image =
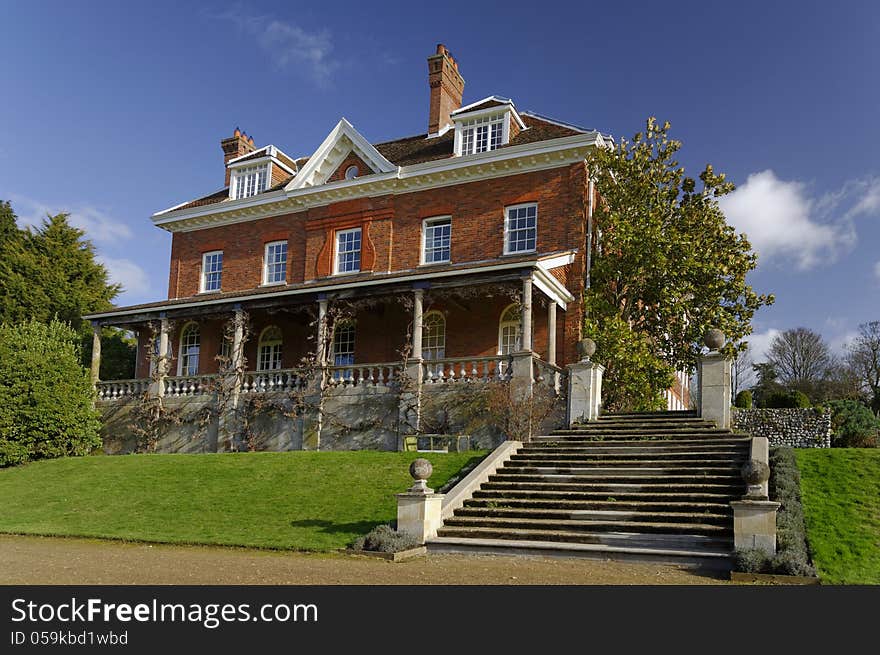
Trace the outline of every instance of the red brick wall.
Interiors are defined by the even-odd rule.
[[[359,170],[358,176],[368,175],[374,171],[356,154],[351,152],[333,174],[328,178],[327,182],[333,182],[343,180],[345,179],[345,171],[351,166],[357,166]]]
[[[575,262],[553,273],[577,299],[558,318],[560,332],[558,362],[575,360],[575,343],[580,337],[580,302],[583,281],[586,208],[586,172],[583,163],[569,166],[405,194],[344,201],[296,213],[232,225],[173,234],[169,286],[169,299],[198,295],[202,253],[213,250],[224,250],[222,291],[252,290],[261,284],[265,242],[287,239],[288,243],[287,283],[299,283],[331,275],[335,230],[359,226],[364,230],[362,271],[386,272],[419,269],[423,218],[440,215],[452,215],[452,263],[464,263],[503,258],[504,207],[525,202],[538,202],[538,252],[578,249]],[[536,327],[547,318],[536,315]],[[478,354],[466,351],[463,356]]]

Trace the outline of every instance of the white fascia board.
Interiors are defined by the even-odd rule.
[[[257,158],[235,163],[230,162],[226,167],[232,170],[254,166],[264,165],[270,162],[278,166],[293,175],[296,175],[297,172],[282,162],[275,156],[266,155]]]
[[[359,155],[364,159],[379,173],[386,173],[397,170],[396,166],[389,161],[352,126],[346,119],[342,118],[336,126],[325,139],[294,179],[287,185],[286,190],[291,191],[305,187],[307,181],[318,170],[325,159],[343,137],[347,137],[352,143]]]
[[[491,95],[462,107],[450,113],[451,116],[455,116],[459,114],[465,113],[472,108],[480,105],[486,102],[493,101],[513,106],[514,102],[510,99],[505,97],[495,95]],[[500,109],[500,107],[495,107],[492,109]]]
[[[542,269],[538,265],[535,269],[533,279],[535,285],[562,309],[566,310],[568,302],[574,301],[574,296],[556,278]]]
[[[469,106],[475,106],[480,104],[489,100],[494,100],[504,103],[500,105],[472,111],[464,111],[466,107],[450,114],[451,118],[456,122],[463,121],[506,112],[510,112],[521,129],[528,129],[515,107],[514,103],[510,100],[493,96],[493,97],[484,99],[478,103],[474,103]]]
[[[262,151],[266,151],[265,156],[269,156],[268,149],[273,146],[268,145],[263,147],[256,149],[250,152],[231,159],[227,162],[227,166],[240,161],[247,157],[250,157]]]
[[[570,252],[540,259],[538,265],[542,269],[546,271],[555,268],[573,263],[577,251],[572,251]]]
[[[267,293],[221,298],[131,310],[110,311],[83,316],[83,320],[94,320],[147,313],[221,304],[238,303],[254,300],[319,293],[396,283],[416,281],[506,270],[535,268],[537,263],[534,259],[515,262],[507,262],[494,265],[437,272],[426,271],[409,275],[365,280],[354,282],[325,285],[316,284],[312,286]]]
[[[201,207],[197,207],[184,215],[164,218],[159,218],[173,209],[165,210],[153,214],[151,218],[156,225],[214,214],[218,212],[218,205],[222,205],[222,212],[245,208],[255,208],[263,205],[285,200],[287,196],[282,189],[267,193],[265,192],[250,197],[236,200],[226,200]]]
[[[473,167],[490,166],[524,157],[537,158],[564,151],[596,146],[601,136],[597,131],[533,143],[516,145],[476,154],[442,159],[397,168],[385,174],[374,174],[350,180],[343,180],[328,184],[291,189],[291,185],[301,176],[307,167],[303,168],[293,181],[283,190],[222,203],[222,213],[245,208],[257,208],[263,205],[288,199],[302,201],[290,208],[295,211],[310,205],[306,201],[311,196],[319,196],[329,191],[351,191],[345,199],[366,196],[376,192],[383,195],[407,193],[417,190],[411,186],[410,181],[423,176],[457,171]],[[450,178],[444,182],[434,182],[431,186],[442,187],[480,179],[511,175],[569,163],[565,159],[560,159],[559,163],[551,162],[546,165],[525,167],[521,169],[492,171],[467,179]],[[194,208],[178,215],[156,220],[171,209],[153,215],[153,222],[158,225],[182,221],[218,213],[218,208],[216,204]],[[263,216],[250,216],[239,219],[231,218],[216,224],[237,223]],[[337,200],[323,200],[324,204]]]

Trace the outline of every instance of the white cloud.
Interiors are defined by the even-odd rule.
[[[62,212],[66,212],[70,214],[69,220],[70,224],[85,231],[87,238],[98,244],[114,244],[130,239],[133,235],[128,225],[114,218],[104,211],[90,205],[82,205],[66,207],[59,207],[47,205],[31,198],[9,193],[8,198],[12,201],[13,208],[22,225],[39,226],[47,215],[55,215]]]
[[[739,231],[746,233],[754,248],[764,260],[777,257],[793,261],[798,269],[803,270],[811,268],[824,261],[833,261],[840,253],[849,249],[855,244],[856,237],[854,228],[848,220],[829,221],[820,219],[838,204],[829,197],[818,203],[809,196],[804,182],[780,180],[771,169],[749,175],[746,182],[732,193],[720,199],[720,205],[729,223]]]
[[[755,333],[745,338],[749,345],[750,353],[754,362],[759,363],[766,361],[767,353],[774,338],[783,332],[775,328],[771,328],[763,332]]]
[[[149,276],[139,265],[132,261],[124,258],[114,258],[100,255],[96,258],[107,268],[111,282],[122,284],[123,292],[138,296],[147,296],[151,291]]]
[[[294,23],[280,20],[266,16],[247,16],[244,8],[240,7],[216,16],[234,23],[247,33],[269,57],[273,65],[279,69],[289,69],[303,71],[319,85],[325,85],[339,65],[331,56],[334,46],[330,32],[326,30],[309,31]]]
[[[862,215],[869,216],[875,216],[880,215],[880,177],[874,177],[850,182],[844,187],[845,195],[855,200],[851,207],[846,214],[847,217],[854,217]]]

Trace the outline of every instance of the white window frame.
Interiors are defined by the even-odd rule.
[[[503,309],[499,317],[497,355],[508,355],[514,352],[521,350],[522,340],[522,319],[521,312],[517,314],[516,320],[509,319],[505,320],[505,316],[508,312],[517,307],[516,303],[512,303]],[[515,327],[516,333],[515,342],[516,348],[508,353],[504,353],[504,334],[505,328]]]
[[[283,334],[279,325],[270,325],[263,329],[260,334],[258,341],[257,360],[257,371],[264,372],[278,370],[282,369],[283,347]],[[269,332],[274,330],[279,334],[269,340]],[[264,366],[264,359],[269,359],[269,366]],[[264,358],[264,353],[268,353],[266,358]]]
[[[230,188],[230,198],[234,200],[240,200],[255,196],[269,188],[271,177],[271,162],[248,166],[243,166],[232,169],[232,176]],[[252,181],[253,183],[252,188],[248,185]]]
[[[202,262],[200,280],[200,293],[219,293],[222,289],[223,259],[223,250],[214,250],[202,254]],[[220,255],[220,271],[212,271],[212,273],[217,272],[219,275],[218,285],[216,289],[207,289],[207,278],[208,274],[207,267],[207,259],[215,255]]]
[[[504,248],[503,252],[505,255],[512,254],[518,254],[536,252],[538,243],[538,203],[530,202],[506,206],[504,209]],[[535,211],[534,228],[534,240],[535,244],[533,248],[525,249],[511,250],[510,235],[511,237],[510,220],[510,211],[526,208],[534,207]]]
[[[271,242],[267,242],[264,247],[263,268],[263,285],[274,285],[286,283],[286,277],[289,249],[287,240],[279,240]],[[278,264],[281,262],[270,262],[270,248],[283,245],[285,247],[283,265],[283,275],[281,280],[270,280],[270,267]]]
[[[194,321],[188,321],[182,328],[179,334],[178,353],[178,363],[177,376],[193,376],[198,375],[200,366],[201,336],[200,325]],[[197,351],[193,355],[184,351],[185,343],[184,338],[193,328],[196,332],[198,337]],[[195,372],[190,372],[190,359],[195,357]],[[183,369],[186,362],[187,368]]]
[[[509,109],[498,113],[497,108],[490,108],[456,120],[455,129],[455,153],[458,157],[492,151],[509,143],[510,135],[510,123],[511,117]],[[477,150],[477,128],[484,125],[488,126],[486,149]],[[500,124],[501,128],[500,142],[493,145],[492,136],[492,124]],[[466,140],[471,143],[472,151],[467,151],[465,147]]]
[[[424,265],[428,265],[448,263],[451,261],[451,242],[452,236],[451,232],[452,224],[451,216],[448,215],[444,216],[437,216],[424,219],[422,223],[422,231],[420,259],[420,264]],[[427,260],[428,248],[428,230],[436,225],[440,223],[449,225],[449,242],[448,249],[449,253],[447,259],[436,259],[429,261]]]
[[[361,227],[338,230],[334,233],[334,275],[341,275],[352,274],[361,272],[363,248],[363,232]],[[345,253],[340,253],[339,247],[340,243],[340,238],[345,234],[359,233],[359,247],[357,251],[352,250]],[[340,270],[340,254],[347,254],[353,252],[358,252],[358,264],[357,269],[351,270]]]

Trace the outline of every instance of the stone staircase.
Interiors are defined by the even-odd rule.
[[[697,417],[694,412],[612,413],[596,421],[535,438],[507,460],[445,523],[428,545],[431,552],[466,551],[490,553],[561,554],[707,565],[728,566],[733,548],[733,518],[729,502],[742,496],[745,490],[739,469],[749,456],[750,436],[735,434]]]

